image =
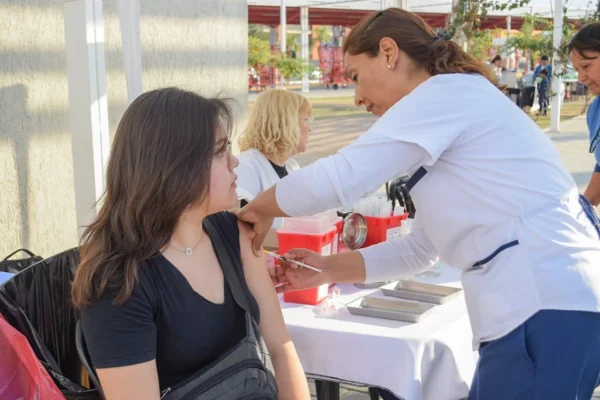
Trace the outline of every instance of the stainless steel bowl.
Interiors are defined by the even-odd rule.
[[[359,249],[366,241],[367,233],[367,223],[363,215],[356,213],[351,213],[345,217],[342,233],[342,239],[347,248],[353,250]]]

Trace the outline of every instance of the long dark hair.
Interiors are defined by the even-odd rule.
[[[192,92],[174,88],[166,88],[143,93],[128,107],[119,124],[112,147],[106,178],[106,191],[101,201],[101,208],[97,216],[84,232],[81,243],[81,261],[72,286],[73,302],[80,308],[96,300],[108,289],[117,290],[116,302],[121,303],[129,298],[136,282],[138,269],[141,262],[154,256],[167,245],[182,214],[188,207],[201,203],[208,195],[212,159],[216,149],[219,130],[224,130],[229,138],[232,128],[232,114],[227,102],[219,99],[208,99]]]
[[[453,73],[475,73],[483,76],[498,87],[497,81],[491,70],[472,56],[468,54],[456,43],[445,38],[441,35],[436,35],[430,26],[419,16],[408,11],[397,8],[390,8],[383,11],[375,12],[364,17],[352,30],[344,42],[343,51],[353,55],[364,53],[372,57],[378,56],[380,39],[387,37],[393,39],[401,50],[409,56],[418,67],[424,69],[432,76]]]
[[[587,25],[574,35],[568,47],[569,52],[573,51],[577,51],[581,57],[585,58],[584,53],[585,51],[589,51],[600,52],[600,22],[596,22]]]

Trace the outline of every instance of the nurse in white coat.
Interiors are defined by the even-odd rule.
[[[238,156],[239,164],[235,171],[238,177],[237,182],[237,191],[242,207],[254,198],[261,192],[269,188],[293,171],[299,168],[297,162],[291,157],[306,151],[309,135],[312,110],[311,104],[304,96],[291,91],[279,89],[269,89],[258,96],[249,116],[247,124],[238,141],[241,152]],[[280,221],[275,221],[273,227],[277,228],[281,225]]]
[[[298,170],[258,196],[238,214],[240,218],[254,224],[256,249],[273,217],[310,215],[319,211],[347,205],[378,189],[381,184],[402,173],[413,177],[408,185],[417,210],[412,233],[366,249],[325,257],[303,250],[292,251],[290,255],[323,269],[321,274],[287,265],[278,270],[280,280],[290,282],[286,290],[303,288],[326,282],[372,282],[411,277],[430,267],[438,257],[460,270],[473,333],[473,343],[481,355],[468,400],[589,399],[600,377],[600,243],[597,219],[588,201],[578,194],[577,188],[550,139],[496,87],[489,69],[463,51],[458,45],[433,32],[419,16],[397,8],[370,14],[355,27],[344,42],[346,72],[355,83],[355,102],[381,118],[363,136],[337,153]]]

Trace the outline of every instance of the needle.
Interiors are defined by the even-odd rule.
[[[273,256],[273,257],[289,262],[294,263],[302,267],[310,269],[316,272],[321,273],[322,271],[321,269],[313,267],[299,261],[289,259],[276,253],[270,251],[264,250],[265,254],[268,254]]]

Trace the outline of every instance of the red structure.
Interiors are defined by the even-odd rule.
[[[255,68],[249,67],[248,72],[248,80],[249,92],[254,88],[258,91],[264,90],[270,87],[274,87],[278,86],[281,82],[281,77],[279,69],[272,66],[262,65]]]
[[[342,49],[339,47],[331,45],[323,45],[319,47],[319,68],[322,72],[321,80],[321,84],[328,88],[333,87],[334,89],[338,89],[338,87],[347,87],[349,82],[344,70]]]
[[[347,86],[349,83],[344,71],[343,60],[340,47],[321,46],[319,50],[319,66],[322,73],[321,84],[336,89],[340,86]],[[308,7],[308,20],[310,25],[330,25],[351,27],[355,25],[365,16],[376,10],[362,10],[315,8]],[[253,24],[259,24],[275,27],[280,25],[280,6],[264,6],[248,5],[248,23]],[[450,14],[446,13],[420,13],[415,13],[422,18],[433,28],[442,28],[446,26],[446,22]],[[481,20],[480,30],[499,28],[507,29],[507,16],[489,16]],[[278,77],[261,75],[260,79],[250,78],[249,87],[255,86],[261,90],[278,82]],[[287,24],[300,25],[300,7],[286,7]],[[524,21],[524,17],[511,16],[511,29],[519,31]],[[578,26],[579,21],[575,20],[568,21]]]
[[[329,25],[354,26],[360,19],[375,10],[355,10],[341,9],[309,8],[309,24],[314,25]],[[276,6],[258,6],[250,5],[248,8],[248,22],[252,24],[261,24],[275,27],[279,25],[280,21],[280,8]],[[415,13],[420,16],[433,28],[440,28],[444,27],[449,14],[445,13],[419,13]],[[480,29],[487,29],[500,28],[505,29],[507,25],[506,16],[489,16],[482,20]],[[300,24],[300,7],[287,7],[287,24]],[[524,18],[517,16],[511,16],[511,29],[517,30],[521,28]],[[578,22],[574,20],[569,21],[573,23]]]

